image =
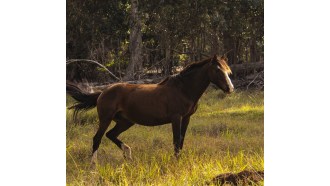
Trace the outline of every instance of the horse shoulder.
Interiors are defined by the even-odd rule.
[[[179,91],[177,91],[173,90],[172,92],[171,90],[171,95],[167,97],[168,110],[172,112],[172,114],[174,114],[178,113],[183,116],[189,115],[192,111],[193,109],[194,111],[195,104],[194,102],[187,98]]]

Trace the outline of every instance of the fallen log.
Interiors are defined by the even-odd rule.
[[[264,171],[248,171],[246,170],[241,172],[234,174],[236,173],[229,173],[221,174],[215,177],[210,181],[212,182],[208,182],[205,184],[209,185],[212,183],[215,185],[222,185],[226,184],[239,185],[246,185],[251,184],[251,182],[255,184],[256,183],[260,181],[264,180]]]
[[[262,61],[260,62],[253,62],[249,63],[235,64],[230,65],[230,67],[233,72],[233,73],[241,71],[252,70],[263,69],[264,67],[264,62]]]
[[[246,74],[238,78],[234,78],[232,81],[236,89],[245,89],[256,88],[260,90],[262,90],[264,85],[263,75],[263,71],[264,63],[262,62],[256,62],[254,63],[247,63],[231,65],[230,66],[234,74]],[[116,82],[110,82],[102,84],[84,82],[76,83],[78,82],[74,83],[76,84],[82,88],[89,91],[100,91],[104,89],[110,85]],[[135,84],[151,84],[158,83],[166,77],[158,77],[156,78],[150,78],[128,81],[124,82],[126,83]],[[257,70],[260,72],[258,73],[247,73],[247,72],[252,70]]]

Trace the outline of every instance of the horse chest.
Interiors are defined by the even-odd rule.
[[[173,102],[169,106],[168,111],[169,113],[177,115],[178,114],[182,116],[185,116],[190,114],[194,112],[195,107],[196,103],[193,102],[188,100],[182,99],[180,99]]]

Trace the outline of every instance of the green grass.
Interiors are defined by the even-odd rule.
[[[211,88],[201,98],[197,112],[192,117],[187,132],[181,157],[178,161],[173,155],[173,151],[171,125],[148,127],[135,125],[120,135],[120,139],[132,148],[132,161],[127,161],[123,158],[121,150],[104,136],[98,152],[98,166],[94,169],[90,168],[92,139],[97,129],[98,121],[95,109],[78,115],[78,120],[75,125],[72,119],[72,111],[67,111],[67,145],[66,149],[67,155],[67,185],[203,185],[217,175],[223,173],[231,172],[235,173],[244,170],[264,170],[264,158],[263,154],[264,146],[264,115],[263,92],[236,92],[228,96]],[[72,99],[68,98],[67,104],[71,105]],[[112,123],[109,128],[113,127]]]

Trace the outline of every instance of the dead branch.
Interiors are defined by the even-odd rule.
[[[254,82],[259,76],[262,80],[260,81],[255,83],[255,84],[260,85],[262,85],[263,87],[263,79],[261,75],[263,72],[262,70],[261,72],[257,74],[251,82],[247,85],[246,89],[247,91],[249,87],[253,82],[254,84]]]
[[[119,81],[121,81],[121,79],[116,76],[108,69],[103,65],[98,62],[94,60],[84,59],[71,59],[66,61],[66,65],[68,65],[75,62],[87,62],[96,64],[103,68],[115,79]]]
[[[154,64],[150,67],[149,68],[138,71],[133,75],[135,76],[136,75],[141,76],[145,75],[148,71],[161,63],[166,59],[164,58]]]

